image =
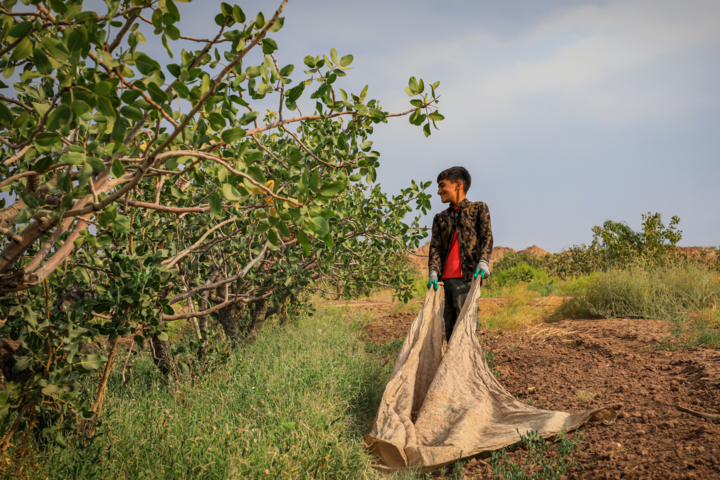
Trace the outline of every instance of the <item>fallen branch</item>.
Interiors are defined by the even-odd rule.
[[[683,407],[679,405],[675,405],[675,408],[680,411],[690,414],[697,417],[703,418],[709,420],[720,420],[720,415],[709,414],[692,410],[688,408]]]

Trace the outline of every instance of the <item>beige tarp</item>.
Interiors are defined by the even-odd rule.
[[[518,432],[524,434],[532,429],[545,438],[555,436],[563,429],[570,431],[592,421],[613,422],[618,414],[611,408],[596,409],[572,414],[534,408],[516,399],[503,388],[488,368],[483,351],[476,336],[477,307],[481,289],[479,280],[475,280],[448,343],[444,345],[444,325],[443,321],[444,289],[429,290],[422,309],[412,324],[404,342],[385,390],[371,433],[364,438],[365,445],[377,454],[390,469],[421,468],[427,471],[482,452],[496,450],[520,441]],[[411,416],[417,411],[417,420],[413,422]]]

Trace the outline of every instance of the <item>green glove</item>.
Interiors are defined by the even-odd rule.
[[[488,263],[484,261],[480,261],[477,266],[473,278],[476,279],[479,275],[481,279],[485,279],[489,277],[489,268]]]
[[[428,290],[432,285],[436,291],[439,289],[437,273],[435,271],[431,271],[429,275],[429,281],[427,285]]]

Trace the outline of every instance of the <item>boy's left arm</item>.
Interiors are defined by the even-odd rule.
[[[476,218],[476,229],[478,241],[477,245],[479,262],[476,268],[475,278],[482,270],[483,274],[483,278],[487,278],[490,274],[489,267],[489,263],[493,247],[493,239],[491,221],[489,210],[487,206],[484,202],[480,202],[479,211]]]

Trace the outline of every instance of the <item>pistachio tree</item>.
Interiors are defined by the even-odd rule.
[[[370,98],[368,86],[355,94],[339,87],[352,68],[353,56],[336,53],[305,56],[299,76],[293,64],[284,64],[272,35],[283,27],[285,0],[269,19],[261,13],[250,17],[237,5],[222,4],[216,17],[217,31],[204,40],[185,36],[180,31],[181,12],[173,0],[105,0],[107,12],[85,11],[82,0],[5,1],[0,4],[0,67],[4,81],[0,83],[1,200],[0,311],[2,315],[0,361],[7,388],[0,395],[2,453],[16,431],[37,426],[60,443],[63,431],[98,416],[102,407],[105,387],[123,338],[132,338],[130,345],[146,346],[163,373],[179,376],[166,329],[169,322],[190,322],[202,350],[212,318],[217,320],[229,341],[255,336],[267,317],[301,301],[303,293],[322,292],[337,296],[363,292],[377,286],[394,288],[401,299],[410,296],[408,273],[398,262],[398,254],[418,245],[427,232],[408,214],[429,209],[428,183],[413,183],[396,195],[388,195],[375,183],[380,156],[369,139],[375,128],[402,115],[428,135],[443,117],[437,110],[439,82],[426,86],[422,79],[411,78],[405,90],[411,101],[406,112],[386,112],[379,100]],[[150,41],[162,45],[175,62],[163,65],[142,50]],[[97,384],[91,398],[79,384],[92,378]],[[137,26],[151,24],[154,36],[146,39]]]

